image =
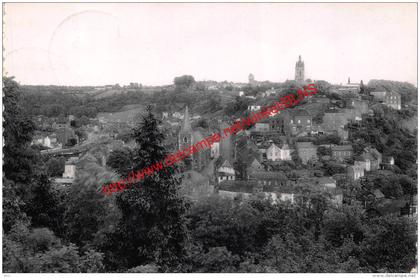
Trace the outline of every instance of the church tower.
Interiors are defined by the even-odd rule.
[[[181,150],[191,146],[192,144],[193,137],[193,133],[190,120],[188,109],[188,105],[185,109],[184,117],[180,132],[179,132],[178,136],[178,140],[179,150]]]
[[[304,63],[301,59],[301,57],[299,54],[299,60],[300,61],[296,62],[295,69],[295,81],[299,84],[303,84],[305,80],[304,67]]]

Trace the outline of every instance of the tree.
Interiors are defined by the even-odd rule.
[[[203,129],[208,129],[209,127],[209,125],[206,119],[201,119],[197,122],[197,126],[200,127],[205,128]]]
[[[80,170],[73,185],[68,191],[66,199],[67,206],[64,215],[64,219],[66,231],[66,238],[80,247],[92,245],[100,245],[103,235],[111,229],[110,227],[115,226],[118,221],[118,211],[114,203],[114,199],[101,193],[99,188],[103,183],[107,183],[112,180],[117,180],[118,176],[101,166],[97,158],[93,157],[92,150],[81,158],[78,163]]]
[[[64,245],[60,241],[49,229],[43,228],[30,230],[27,223],[21,222],[14,226],[11,232],[4,237],[3,256],[3,272],[11,273],[18,272],[31,272],[35,273],[58,272],[100,272],[103,270],[102,257],[103,255],[92,249],[87,249],[81,257],[79,254],[79,250],[74,244]]]
[[[12,180],[19,183],[26,183],[30,182],[39,169],[35,167],[37,159],[36,154],[29,146],[35,127],[33,123],[22,110],[20,102],[21,94],[20,86],[11,78],[3,77],[3,85],[4,123],[4,132],[3,134],[5,142],[3,149],[4,153],[4,162],[3,169],[5,178]]]
[[[416,266],[416,238],[415,233],[410,233],[410,230],[415,230],[418,223],[413,223],[413,227],[410,228],[409,224],[406,218],[391,216],[372,219],[366,223],[364,227],[365,231],[365,237],[362,243],[362,252],[360,256],[362,265],[367,266],[371,272],[407,272]]]
[[[29,220],[26,214],[23,210],[25,204],[16,192],[15,183],[12,181],[3,178],[3,228],[5,233],[8,233],[12,226],[16,224],[16,222],[21,221],[27,221]]]
[[[186,220],[184,215],[188,207],[186,202],[179,192],[180,180],[174,176],[176,167],[167,167],[150,176],[146,176],[144,180],[116,195],[116,204],[123,214],[115,232],[110,234],[104,248],[114,249],[107,259],[110,264],[114,263],[121,268],[131,268],[142,264],[154,263],[160,267],[162,271],[175,270],[185,258],[186,253],[185,249],[187,237]],[[164,134],[157,128],[160,123],[151,112],[151,107],[147,107],[147,112],[142,121],[134,130],[134,135],[137,145],[133,158],[134,171],[140,170],[164,159],[167,153],[163,146]],[[119,173],[123,176],[127,173]]]
[[[52,158],[48,160],[46,164],[47,168],[48,175],[52,177],[57,177],[62,175],[64,171],[65,167],[65,158],[58,158],[60,159],[54,158]]]
[[[176,93],[180,93],[188,91],[192,86],[195,82],[194,77],[189,75],[182,75],[184,76],[176,77],[174,78],[175,90]]]
[[[64,196],[62,192],[54,188],[46,175],[42,175],[30,188],[30,198],[25,202],[27,206],[25,206],[27,215],[31,217],[32,227],[47,227],[54,231],[58,235],[60,236],[64,234],[64,225],[63,221],[64,207]]]
[[[120,148],[122,149],[117,149],[111,152],[107,160],[107,166],[117,171],[120,175],[124,177],[124,176],[128,175],[129,172],[133,170],[133,159],[132,152],[130,149],[126,148]]]

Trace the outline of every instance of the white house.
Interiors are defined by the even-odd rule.
[[[357,166],[361,167],[366,171],[371,171],[371,164],[369,159],[365,159],[362,161],[354,161],[354,165]]]
[[[214,142],[211,146],[211,158],[218,158],[220,155],[220,143],[218,142]]]
[[[262,108],[261,107],[260,105],[249,105],[248,108],[248,110],[253,111],[258,111]]]
[[[225,160],[221,166],[217,169],[218,180],[219,184],[221,181],[228,180],[235,180],[235,171],[233,167],[229,162],[228,160]]]
[[[286,144],[284,144],[282,148],[280,148],[273,143],[272,143],[270,147],[266,150],[267,159],[272,161],[285,160],[291,160],[291,155],[290,153],[291,151],[288,145]]]
[[[46,147],[51,148],[51,140],[47,135],[44,139],[43,145]]]
[[[65,163],[65,170],[63,174],[63,178],[74,179],[76,174],[76,166],[74,162],[74,159],[71,159]]]

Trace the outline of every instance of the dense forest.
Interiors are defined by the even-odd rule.
[[[126,169],[115,166],[115,173],[103,167],[92,152],[81,158],[82,170],[73,187],[58,190],[49,180],[38,150],[29,145],[35,128],[28,115],[41,108],[43,96],[32,101],[39,104],[29,111],[27,96],[13,79],[3,78],[4,123],[3,232],[3,272],[406,272],[416,265],[416,245],[415,226],[409,225],[406,218],[391,216],[371,216],[363,207],[363,188],[355,188],[357,197],[339,208],[331,205],[324,193],[310,192],[293,206],[287,203],[272,204],[257,197],[246,201],[221,199],[217,195],[193,203],[179,194],[180,182],[177,168],[168,168],[124,191],[109,197],[97,192],[98,182],[125,174]],[[402,174],[413,176],[416,154],[403,153],[406,147],[414,148],[416,140],[401,130],[391,131],[392,114],[383,118],[372,118],[357,127],[361,143],[373,142],[378,149],[396,157],[396,163]],[[158,129],[159,122],[149,107],[141,122],[131,131],[137,144],[130,161],[133,170],[140,169],[164,158],[167,152],[162,146],[165,135]],[[135,96],[121,95],[104,100],[89,99],[84,102],[69,95],[57,93],[55,98],[45,96],[44,102],[54,116],[54,105],[73,109],[87,105],[100,111],[123,99],[132,105],[134,97],[145,98],[141,93]],[[166,99],[168,92],[161,92],[154,97]]]

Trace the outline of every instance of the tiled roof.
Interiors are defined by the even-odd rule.
[[[286,176],[282,172],[278,172],[260,171],[256,171],[251,174],[250,173],[250,178],[254,178],[258,180],[276,179],[281,180],[287,180]]]
[[[297,148],[316,148],[316,146],[311,142],[296,142]]]
[[[334,183],[335,185],[336,181],[331,177],[320,177],[318,180],[319,183],[322,184],[327,184]]]
[[[338,146],[334,146],[332,147],[332,151],[353,151],[353,149],[352,145],[336,145]]]

